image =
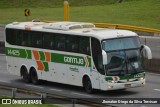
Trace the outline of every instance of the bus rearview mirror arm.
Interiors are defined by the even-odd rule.
[[[141,47],[141,51],[143,48],[145,50],[147,55],[147,59],[152,59],[152,54],[151,50],[148,46],[144,45],[142,45]]]
[[[103,65],[107,65],[107,54],[103,49],[102,51],[102,55]]]

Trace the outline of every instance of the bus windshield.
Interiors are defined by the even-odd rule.
[[[106,66],[105,64],[106,74],[109,75],[120,75],[131,74],[136,73],[143,72],[143,57],[140,51],[140,43],[138,37],[130,37],[126,38],[122,38],[106,40],[102,41],[102,46],[104,51],[105,50],[107,54],[107,59],[108,64]]]
[[[102,42],[103,50],[108,51],[106,52],[113,51],[114,51],[126,49],[139,48],[140,47],[140,43],[138,37],[130,37],[128,38],[123,38],[113,39],[105,40]]]

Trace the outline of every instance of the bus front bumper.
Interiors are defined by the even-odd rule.
[[[115,90],[124,89],[138,87],[143,87],[145,84],[145,79],[141,80],[132,82],[120,83],[107,83],[106,90]]]

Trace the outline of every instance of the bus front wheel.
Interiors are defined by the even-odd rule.
[[[31,77],[31,80],[34,85],[40,84],[39,83],[38,76],[36,70],[33,68],[32,68],[30,73]]]
[[[83,86],[86,92],[90,94],[93,93],[93,87],[92,89],[91,79],[90,81],[89,77],[84,77],[83,84]]]

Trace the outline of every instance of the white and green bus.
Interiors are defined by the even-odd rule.
[[[78,86],[84,87],[84,89],[90,94],[94,89],[105,90],[111,90],[126,89],[128,88],[144,86],[145,84],[144,58],[152,59],[151,51],[149,47],[141,44],[139,38],[137,34],[131,31],[114,29],[100,28],[95,27],[95,25],[91,23],[71,22],[56,22],[50,23],[40,22],[36,22],[16,22],[6,25],[5,31],[6,35],[5,48],[7,60],[7,67],[9,72],[13,74],[22,76],[23,80],[28,83],[28,82],[32,82],[34,84],[38,84],[39,80],[43,80],[60,83]]]

